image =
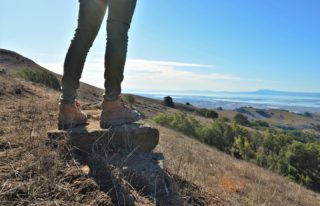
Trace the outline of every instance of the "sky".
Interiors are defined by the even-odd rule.
[[[252,91],[260,89],[267,89],[287,91],[320,92],[320,85],[319,81],[320,73],[320,0],[314,0],[211,0],[138,0],[129,35],[128,57],[125,70],[125,78],[122,86],[124,91],[171,91],[194,90],[223,91]],[[13,50],[35,61],[39,64],[57,73],[62,74],[65,55],[76,28],[79,2],[75,0],[57,0],[53,1],[45,0],[0,0],[0,48]],[[81,80],[99,87],[103,87],[104,55],[106,40],[106,21],[105,21],[89,53]]]

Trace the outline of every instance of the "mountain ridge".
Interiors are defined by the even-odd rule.
[[[196,95],[203,94],[207,95],[214,94],[244,94],[269,95],[273,95],[292,96],[313,96],[320,97],[320,92],[305,92],[285,91],[276,90],[264,89],[257,89],[259,90],[251,91],[222,91],[202,90],[170,90],[166,91],[160,90],[149,91],[145,90],[126,90],[131,92],[146,93],[153,93],[158,94],[156,93],[162,94],[160,93],[179,94],[187,94],[187,93]]]

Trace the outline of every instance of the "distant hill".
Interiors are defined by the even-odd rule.
[[[250,91],[237,92],[231,91],[221,91],[201,90],[180,90],[182,91],[177,90],[165,91],[159,90],[151,92],[153,93],[158,93],[163,94],[161,93],[180,94],[190,94],[201,95],[220,94],[232,94],[236,95],[241,94],[251,95],[252,94],[256,95],[285,96],[291,96],[310,97],[320,97],[320,92],[295,92],[281,91],[265,89],[260,89],[262,90]],[[144,93],[144,92],[143,91],[139,91],[139,93]],[[146,93],[150,92],[151,91],[147,91]]]
[[[13,51],[8,50],[0,48],[0,70],[2,73],[6,73],[7,75],[14,76],[19,72],[24,71],[45,71],[49,73],[54,74],[59,80],[63,77],[59,74],[53,72],[41,66],[30,59],[24,56]],[[93,102],[98,100],[96,99],[102,99],[103,89],[81,82],[80,84],[80,88],[78,93],[79,97],[87,102]]]
[[[261,89],[263,90],[259,90],[252,92],[241,92],[244,93],[264,95],[271,95],[288,96],[302,96],[309,97],[307,96],[314,97],[320,97],[320,93],[308,92],[295,92],[279,91],[265,89]]]

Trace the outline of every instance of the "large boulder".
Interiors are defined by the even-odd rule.
[[[53,130],[48,132],[48,136],[50,140],[59,140],[64,139],[73,146],[84,152],[91,152],[92,150],[103,149],[107,150],[118,149],[126,149],[138,151],[149,152],[153,150],[157,145],[159,141],[159,131],[156,129],[144,124],[135,123],[112,127],[108,129],[102,129],[99,127],[97,122],[91,122],[90,124],[84,127],[78,127],[67,130]]]
[[[55,146],[62,142],[72,146],[75,151],[81,151],[73,153],[76,161],[84,165],[84,172],[98,184],[101,190],[107,192],[113,202],[119,205],[152,205],[155,203],[163,205],[167,205],[171,202],[175,201],[177,195],[173,190],[172,182],[171,178],[163,168],[163,162],[164,158],[163,154],[150,152],[157,146],[159,139],[159,131],[156,129],[145,124],[140,124],[136,123],[113,127],[106,129],[101,129],[97,121],[91,121],[89,125],[68,130],[53,130],[48,132],[49,142]]]

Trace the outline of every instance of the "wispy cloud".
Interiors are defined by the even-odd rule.
[[[218,73],[216,71],[216,66],[212,65],[198,64],[182,62],[168,61],[159,61],[139,59],[128,59],[126,63],[125,74],[124,73],[125,78],[123,84],[123,88],[127,89],[148,90],[190,90],[188,89],[197,90],[225,90],[237,88],[236,86],[240,81],[244,81],[244,79],[230,74]],[[95,59],[87,62],[82,77],[82,81],[92,84],[99,87],[103,87],[104,80],[103,77],[104,69],[103,58]],[[58,73],[62,73],[62,64],[41,64],[45,67]],[[205,73],[197,71],[202,68],[207,70]]]
[[[156,61],[152,60],[134,59],[130,59],[127,61],[127,65],[136,66],[165,66],[178,67],[182,67],[205,68],[214,68],[217,66],[213,65],[207,65],[199,64],[187,63],[168,61]]]

